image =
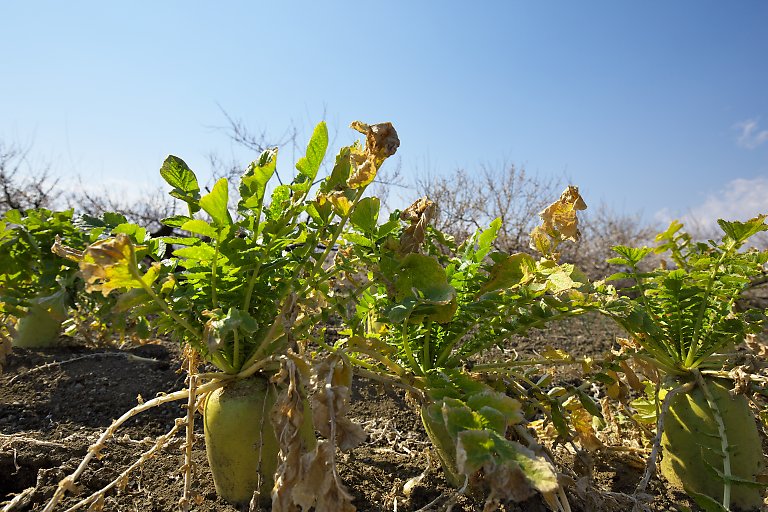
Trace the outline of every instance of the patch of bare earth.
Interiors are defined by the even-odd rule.
[[[98,349],[73,346],[47,350],[14,350],[0,379],[0,503],[17,498],[13,510],[41,510],[52,495],[59,480],[73,471],[86,453],[88,447],[113,420],[142,400],[181,389],[184,384],[179,347],[164,342],[120,350],[112,348]],[[363,424],[369,435],[366,443],[351,452],[338,454],[339,473],[355,499],[354,503],[360,512],[439,510],[452,503],[454,512],[483,510],[483,496],[457,495],[445,480],[413,405],[400,391],[359,379],[354,382],[350,417]],[[631,502],[626,499],[632,494],[644,471],[637,454],[606,450],[584,456],[559,446],[552,451],[560,468],[568,477],[568,496],[573,511],[631,510]],[[180,401],[153,408],[128,421],[107,444],[100,459],[93,460],[78,482],[78,495],[69,494],[56,510],[65,510],[117,478],[122,471],[152,447],[155,438],[168,432],[185,412]],[[182,492],[182,434],[128,478],[123,489],[108,493],[103,511],[176,511]],[[617,333],[607,324],[576,319],[519,340],[495,356],[531,355],[549,345],[566,348],[574,355],[598,355],[609,350]],[[193,509],[200,512],[238,510],[217,498],[206,460],[200,420],[193,454],[196,503]],[[659,479],[653,477],[647,491],[653,496],[649,510],[682,510],[676,503],[696,509],[682,496],[669,493]],[[500,511],[547,511],[538,496],[524,503],[501,506]],[[565,373],[557,378],[579,378]]]

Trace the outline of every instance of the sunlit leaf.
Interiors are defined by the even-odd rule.
[[[299,160],[296,165],[297,170],[311,181],[315,178],[319,169],[326,152],[328,144],[328,134],[327,127],[325,122],[321,122],[315,128],[308,144],[306,151],[306,155]]]
[[[210,215],[215,225],[219,228],[228,227],[233,223],[228,208],[228,182],[226,178],[221,178],[215,184],[210,193],[202,197],[199,202],[201,208]]]
[[[170,195],[186,202],[189,206],[191,214],[197,211],[201,208],[197,203],[200,198],[199,192],[200,190],[197,179],[194,173],[183,160],[173,155],[169,155],[164,162],[160,170],[161,175],[166,182],[174,188],[170,193]]]
[[[278,150],[276,148],[264,151],[260,156],[259,159],[251,163],[247,171],[241,178],[239,189],[241,198],[238,204],[239,209],[247,209],[256,210],[262,207],[265,194],[266,186],[276,170],[276,162]]]

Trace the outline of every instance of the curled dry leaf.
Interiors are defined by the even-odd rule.
[[[347,182],[348,186],[353,189],[368,185],[373,181],[379,168],[386,159],[395,154],[400,144],[396,130],[390,122],[371,125],[355,120],[350,127],[367,136],[364,150],[360,150],[358,146],[352,146],[350,157],[355,169]]]
[[[400,240],[400,251],[405,254],[417,252],[424,241],[426,230],[436,213],[436,204],[425,196],[416,201],[402,212],[400,216],[401,220],[409,221],[410,225],[402,234]]]
[[[280,449],[279,456],[279,462],[276,474],[274,487],[272,491],[272,510],[276,512],[298,512],[298,508],[294,501],[292,492],[302,477],[302,456],[306,451],[306,447],[301,435],[301,429],[304,419],[304,407],[299,380],[300,370],[293,358],[285,358],[280,374],[276,377],[288,380],[288,386],[280,395],[275,405],[272,420],[276,430]]]
[[[336,420],[336,411],[346,412],[346,404],[335,398],[345,393],[338,393],[338,388],[348,389],[352,374],[349,364],[337,364],[344,359],[334,356],[319,364],[320,373],[313,379],[316,387],[321,387],[325,393],[313,396],[313,409],[321,404],[324,411],[320,416],[327,417],[324,424],[315,422],[319,431],[328,433],[328,439],[319,441],[314,450],[308,452],[300,434],[304,415],[303,401],[300,390],[299,375],[308,373],[306,369],[299,369],[305,364],[293,355],[288,356],[280,373],[288,379],[289,385],[276,404],[274,420],[280,445],[280,460],[272,496],[272,512],[296,512],[313,508],[318,512],[353,512],[357,509],[352,504],[352,497],[342,484],[335,466],[336,439],[341,438],[341,444],[350,444],[352,436],[347,424]],[[341,433],[335,429],[342,423]]]
[[[138,275],[135,258],[135,251],[144,247],[134,247],[128,235],[121,233],[113,237],[96,242],[87,247],[85,251],[81,252],[63,245],[58,238],[51,249],[53,253],[79,263],[80,274],[86,282],[86,292],[101,291],[105,297],[113,290],[123,288],[137,288],[142,286],[136,279],[134,272]],[[159,266],[153,266],[142,279],[149,284],[156,278],[159,272]]]
[[[360,444],[366,439],[367,435],[361,426],[351,421],[347,416],[348,405],[352,378],[352,368],[349,362],[341,356],[333,355],[316,365],[313,378],[312,413],[316,430],[323,436],[333,441],[343,451],[354,448]]]
[[[530,247],[546,255],[552,254],[557,244],[564,240],[578,241],[580,237],[578,225],[577,211],[585,210],[587,207],[576,186],[568,186],[559,199],[547,207],[539,214],[542,220],[542,224],[534,229],[531,234]]]

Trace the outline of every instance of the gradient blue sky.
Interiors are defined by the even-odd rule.
[[[227,125],[220,107],[256,131],[279,137],[292,123],[304,130],[302,141],[324,114],[339,143],[349,143],[355,134],[345,128],[351,120],[393,121],[401,137],[401,166],[408,177],[418,172],[442,173],[510,162],[542,175],[566,176],[580,188],[588,203],[606,202],[623,213],[641,212],[647,219],[686,215],[704,220],[717,216],[747,216],[768,209],[768,1],[558,1],[454,2],[450,1],[328,2],[50,2],[29,1],[0,3],[0,138],[33,144],[32,155],[67,180],[78,174],[123,194],[160,184],[157,170],[168,152],[183,157],[204,180],[209,171],[208,152],[246,162],[254,157],[237,148],[217,126]],[[282,166],[289,169],[291,154],[282,154]]]

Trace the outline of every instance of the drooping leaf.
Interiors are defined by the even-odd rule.
[[[491,268],[489,280],[484,283],[480,290],[480,294],[502,289],[509,288],[526,283],[533,278],[536,268],[536,263],[532,256],[525,253],[517,253],[509,256],[505,259],[494,264]]]

